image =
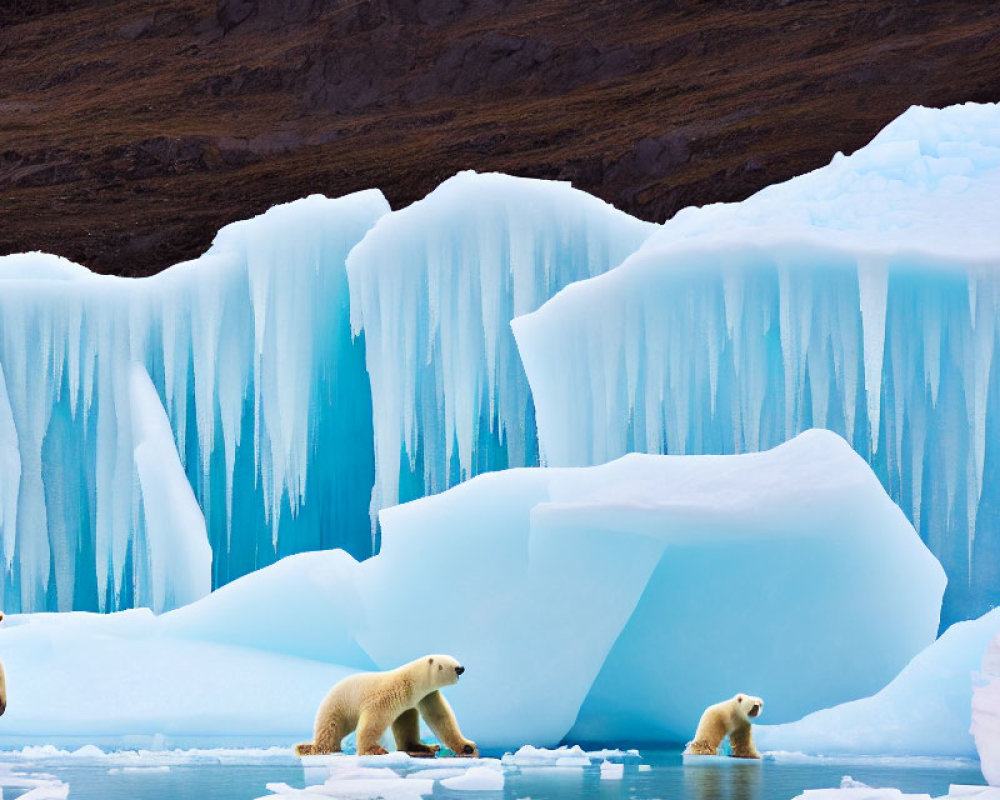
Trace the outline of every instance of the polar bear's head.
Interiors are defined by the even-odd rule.
[[[428,684],[438,688],[455,684],[466,669],[451,655],[438,654],[427,656],[423,659],[426,665]]]
[[[763,705],[763,701],[761,698],[741,693],[734,698],[740,716],[749,721],[758,717],[762,711]]]

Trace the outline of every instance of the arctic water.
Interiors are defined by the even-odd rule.
[[[679,751],[642,751],[642,762],[653,768],[642,772],[635,763],[627,765],[622,780],[600,780],[600,769],[542,768],[508,775],[503,792],[449,791],[435,784],[434,800],[514,800],[518,798],[550,800],[790,800],[807,789],[839,787],[845,774],[872,787],[895,786],[905,793],[926,793],[934,797],[946,795],[950,784],[980,785],[984,782],[976,762],[948,759],[913,759],[834,761],[812,759],[800,762],[771,761],[721,766],[683,766]],[[270,759],[265,763],[174,765],[167,770],[147,769],[109,771],[107,764],[77,764],[65,759],[17,764],[17,771],[48,773],[68,785],[71,800],[247,800],[268,795],[265,784],[283,782],[294,788],[304,788],[304,770],[291,755],[287,760]],[[17,791],[9,788],[3,798],[17,798]]]

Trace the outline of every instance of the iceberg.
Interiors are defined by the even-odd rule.
[[[538,464],[532,400],[509,327],[511,318],[534,310],[563,286],[616,266],[656,229],[565,183],[465,171],[445,181],[424,199],[380,219],[348,256],[352,329],[365,335],[367,365],[372,387],[376,464],[375,491],[372,498],[373,523],[378,509],[442,490],[484,471]]]
[[[945,756],[976,758],[975,742],[969,732],[973,705],[972,675],[977,669],[987,647],[1000,631],[1000,609],[996,609],[975,620],[956,623],[909,663],[891,682],[872,696],[818,711],[790,724],[755,726],[754,735],[759,749],[797,752],[814,755]]]
[[[232,582],[207,597],[158,617],[143,609],[103,616],[83,613],[10,616],[0,631],[11,695],[0,742],[78,745],[85,730],[105,741],[146,748],[156,737],[184,747],[289,744],[307,739],[320,701],[334,681],[356,669],[389,669],[431,651],[452,653],[468,668],[459,684],[446,690],[464,732],[483,749],[553,746],[565,740],[684,742],[693,732],[702,709],[724,696],[747,690],[765,697],[769,719],[787,720],[876,691],[934,639],[945,581],[943,571],[862,459],[833,433],[814,429],[771,451],[733,456],[663,456],[634,454],[595,468],[518,468],[484,474],[442,493],[381,511],[381,553],[360,563],[340,551],[300,553]],[[577,752],[566,752],[562,765],[582,764]]]
[[[374,473],[370,390],[364,362],[364,340],[351,336],[345,263],[348,252],[389,208],[382,194],[373,190],[333,200],[314,195],[222,229],[207,254],[149,278],[135,280],[96,275],[62,258],[37,253],[0,257],[0,531],[5,557],[0,604],[6,611],[111,610],[147,604],[159,610],[178,605],[289,553],[340,546],[360,558],[372,554],[368,504]],[[211,573],[205,581],[202,528],[211,548]]]
[[[1000,501],[1000,374],[994,358],[1000,302],[1000,238],[996,199],[1000,191],[1000,106],[968,104],[940,110],[912,107],[851,156],[837,155],[827,167],[768,188],[740,203],[681,210],[615,270],[569,285],[538,310],[513,320],[512,326],[534,401],[541,463],[555,467],[601,463],[630,451],[657,453],[739,453],[767,449],[812,426],[838,431],[868,462],[944,566],[949,578],[942,622],[976,617],[1000,602],[1000,517],[992,511]]]

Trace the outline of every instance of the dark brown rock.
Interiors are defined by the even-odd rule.
[[[335,195],[376,186],[397,206],[414,201],[460,169],[496,170],[570,181],[636,215],[661,222],[685,205],[735,199],[826,163],[836,151],[854,151],[909,105],[1000,100],[1000,6],[986,2],[857,0],[405,0],[0,0],[0,253],[43,248],[109,273],[146,274],[205,251],[219,226],[315,191]]]

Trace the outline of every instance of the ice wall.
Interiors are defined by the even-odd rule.
[[[683,210],[616,270],[565,289],[537,311],[511,323],[533,394],[542,462],[551,465],[597,464],[633,450],[655,453],[735,453],[766,449],[813,425],[839,431],[866,458],[945,567],[950,579],[943,621],[977,616],[1000,601],[1000,377],[994,359],[1000,292],[1000,107],[972,104],[940,110],[912,108],[851,157],[836,156],[829,166],[763,191],[741,203]]]
[[[182,464],[205,518],[212,551],[212,585],[218,585],[292,552],[338,545],[361,557],[371,553],[368,503],[373,477],[370,389],[364,367],[364,341],[350,336],[345,260],[348,252],[389,207],[379,191],[367,191],[335,200],[313,196],[221,230],[207,254],[142,281],[100,276],[55,256],[25,254],[0,258],[0,521],[6,560],[0,595],[4,610],[120,609],[151,600],[166,607],[192,597],[194,583],[171,600],[165,587],[178,585],[187,567],[177,549],[198,523],[170,497],[172,519],[144,519],[163,469],[176,490],[178,475],[142,445],[150,431],[163,428],[149,415],[132,418],[136,390],[148,398],[149,390],[131,379],[134,363],[146,372],[164,406]]]
[[[373,510],[442,490],[480,472],[537,464],[536,431],[530,394],[508,325],[510,318],[533,310],[568,283],[605,272],[638,247],[655,229],[566,184],[465,171],[444,182],[423,200],[381,219],[348,258],[353,330],[364,330],[374,409],[376,476]]]

